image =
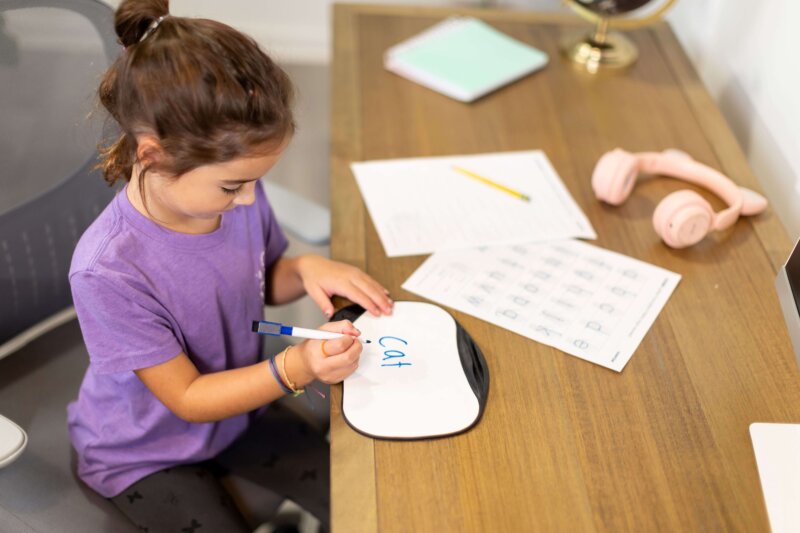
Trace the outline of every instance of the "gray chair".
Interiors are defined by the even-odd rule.
[[[73,249],[80,235],[112,197],[113,192],[94,169],[96,162],[95,147],[99,139],[101,125],[97,120],[86,121],[98,76],[119,51],[113,32],[113,13],[107,5],[89,0],[0,0],[0,15],[5,23],[0,26],[4,64],[0,64],[2,127],[0,151],[3,166],[0,171],[0,250],[4,257],[0,269],[0,294],[7,295],[6,305],[0,307],[0,358],[29,339],[70,319],[71,296],[66,278]],[[67,29],[58,31],[62,23]]]
[[[136,531],[108,501],[82,486],[74,476],[72,452],[66,433],[66,404],[75,397],[88,359],[72,309],[67,274],[73,250],[79,236],[114,195],[94,168],[101,123],[86,120],[99,76],[119,50],[113,33],[112,12],[107,5],[93,1],[1,0],[0,5],[0,86],[0,130],[0,255],[0,355],[14,354],[0,360],[0,412],[23,428],[29,436],[27,447],[15,462],[0,469],[0,532],[52,531]]]
[[[108,5],[96,0],[0,0],[0,161],[0,331],[0,412],[28,432],[28,446],[15,462],[0,469],[0,532],[9,533],[48,531],[73,532],[136,531],[111,503],[85,487],[74,475],[74,458],[66,431],[66,404],[75,397],[89,360],[71,304],[67,274],[74,246],[82,233],[113,196],[114,190],[106,186],[96,168],[96,145],[104,125],[84,119],[94,104],[94,93],[101,73],[120,51],[113,30],[113,11]],[[288,230],[313,243],[327,242],[327,211],[307,205],[295,194],[295,207],[285,214]],[[230,484],[254,525],[269,519],[282,501],[280,496],[232,478]],[[293,192],[272,188],[270,194],[285,195],[292,201]],[[307,208],[316,213],[311,217],[301,215]]]

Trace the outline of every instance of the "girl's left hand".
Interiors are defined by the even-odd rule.
[[[329,318],[333,313],[333,306],[330,299],[334,294],[344,297],[361,306],[375,316],[383,314],[390,315],[394,304],[389,297],[389,291],[370,276],[357,268],[343,263],[335,262],[319,256],[307,255],[298,258],[297,271],[308,294],[317,304],[325,315]]]

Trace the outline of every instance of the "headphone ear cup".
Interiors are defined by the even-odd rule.
[[[638,159],[632,154],[618,148],[604,154],[598,161],[594,169],[591,182],[596,198],[611,205],[621,205],[630,195],[638,175]]]
[[[659,203],[653,215],[653,225],[656,232],[668,246],[679,249],[687,247],[697,243],[707,235],[712,227],[714,219],[714,212],[710,204],[696,192],[688,190],[680,190],[670,194]]]

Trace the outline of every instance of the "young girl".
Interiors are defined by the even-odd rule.
[[[287,244],[257,180],[274,166],[293,135],[292,88],[286,74],[247,37],[216,21],[169,16],[167,0],[124,0],[115,14],[115,27],[124,50],[105,75],[99,89],[100,100],[120,126],[121,136],[104,154],[103,167],[107,181],[129,181],[78,242],[70,272],[73,299],[91,361],[76,401],[68,407],[69,432],[78,456],[78,476],[95,491],[112,500],[135,525],[147,531],[248,531],[247,525],[224,492],[219,477],[232,472],[268,486],[294,500],[328,523],[328,448],[323,438],[289,417],[288,409],[258,409],[316,379],[329,383],[340,382],[357,368],[361,349],[357,330],[348,322],[328,323],[321,328],[345,334],[336,340],[303,342],[261,362],[259,336],[251,332],[251,321],[261,318],[264,303],[283,304],[308,293],[328,317],[334,310],[329,298],[336,293],[360,304],[376,316],[392,312],[387,290],[360,270],[316,256],[283,257]]]

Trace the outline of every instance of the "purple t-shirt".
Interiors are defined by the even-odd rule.
[[[105,497],[113,497],[138,480],[154,472],[177,464],[198,462],[215,456],[245,431],[250,417],[245,414],[214,423],[189,423],[172,414],[146,387],[132,371],[166,362],[184,351],[202,374],[251,365],[259,360],[261,341],[251,330],[251,321],[262,318],[266,269],[284,252],[288,244],[258,183],[254,205],[240,206],[224,214],[219,229],[203,236],[177,233],[161,227],[135,210],[122,190],[82,236],[73,255],[70,278],[74,302],[90,361],[76,401],[68,406],[69,435],[79,457],[78,475],[92,488]]]

